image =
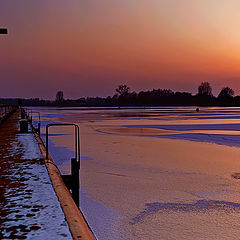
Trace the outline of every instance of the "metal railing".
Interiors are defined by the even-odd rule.
[[[79,131],[79,127],[77,124],[65,123],[60,123],[56,124],[52,123],[54,124],[47,124],[46,129],[46,159],[49,159],[49,143],[48,139],[49,133],[49,128],[53,126],[63,127],[66,126],[74,126],[75,140],[75,158],[71,158],[71,174],[69,175],[62,175],[62,178],[67,188],[71,191],[72,197],[78,207],[79,207],[79,180],[80,160],[80,146]]]
[[[66,126],[74,126],[75,128],[75,157],[79,162],[80,160],[80,149],[79,132],[79,126],[77,124],[67,123],[50,123],[52,124],[47,124],[46,129],[46,159],[48,159],[48,131],[49,127],[54,126],[59,126],[57,127]]]

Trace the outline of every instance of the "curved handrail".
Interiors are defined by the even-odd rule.
[[[74,126],[75,130],[75,157],[79,162],[80,160],[80,148],[79,131],[79,126],[77,124],[71,123],[51,123],[46,125],[46,159],[48,159],[48,151],[49,153],[48,148],[49,150],[48,145],[48,131],[49,127],[54,126]]]

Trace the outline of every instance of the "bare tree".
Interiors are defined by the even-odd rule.
[[[212,87],[211,89],[210,83],[206,82],[202,82],[198,88],[198,95],[203,96],[213,96],[212,91]]]
[[[58,104],[62,104],[64,102],[64,98],[63,91],[58,91],[56,95],[56,101]]]

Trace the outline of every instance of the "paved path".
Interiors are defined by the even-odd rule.
[[[36,141],[34,137],[31,133],[25,134],[20,134],[18,128],[19,112],[17,111],[4,123],[0,127],[0,239],[72,239],[68,226],[61,208],[51,184]]]

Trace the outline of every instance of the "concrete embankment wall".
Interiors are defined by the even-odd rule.
[[[31,123],[30,122],[32,129],[33,127],[33,132],[37,141],[45,163],[51,182],[59,201],[63,211],[71,233],[73,238],[74,239],[91,240],[95,239],[94,235],[89,226],[82,213],[76,205],[69,191],[63,181],[60,173],[57,167],[54,163],[50,155],[46,159],[46,149],[44,144],[42,140]]]

